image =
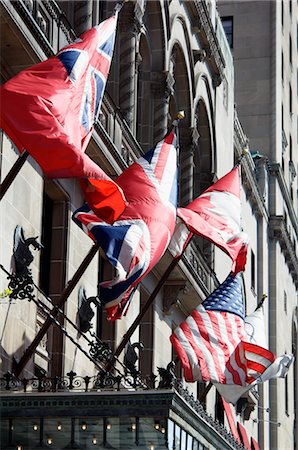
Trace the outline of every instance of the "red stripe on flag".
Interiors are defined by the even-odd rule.
[[[201,315],[196,309],[191,314],[197,325],[201,335],[202,341],[213,360],[216,372],[220,383],[226,383],[226,378],[221,368],[220,362],[218,356],[218,349],[213,346],[214,344],[220,347],[218,340],[219,335],[215,333],[214,337],[217,338],[215,342],[215,338],[212,346],[210,339],[210,334],[208,331]],[[205,313],[210,317],[208,312]]]
[[[203,353],[198,346],[194,338],[190,328],[188,324],[184,321],[180,326],[180,327],[189,343],[193,349],[198,359],[199,365],[200,363],[200,368],[203,382],[204,381],[209,381],[210,379],[210,375],[207,363]]]
[[[272,363],[274,362],[276,358],[274,354],[270,351],[266,349],[255,344],[253,344],[248,342],[244,342],[243,344],[246,351],[259,355],[268,360]]]
[[[170,340],[174,348],[174,349],[180,360],[184,371],[184,376],[186,380],[187,381],[191,382],[195,381],[193,375],[191,365],[190,365],[188,357],[184,349],[177,336],[176,336],[174,332],[170,337]]]
[[[232,412],[231,405],[225,401],[223,397],[221,397],[226,415],[229,425],[231,432],[238,443],[241,443],[235,420]]]
[[[231,353],[229,347],[227,343],[221,334],[220,329],[220,324],[218,319],[218,315],[220,314],[223,319],[224,324],[228,335],[229,342],[231,342],[232,326],[230,322],[230,317],[226,313],[217,313],[210,311],[208,311],[213,327],[213,331],[217,333],[220,342],[220,346],[225,356],[225,363],[226,369],[232,376],[234,384],[242,384],[238,371],[233,367],[230,361]],[[233,352],[235,347],[235,341],[233,344]],[[240,364],[236,361],[238,366],[242,363],[239,359]],[[225,378],[226,381],[226,375]]]

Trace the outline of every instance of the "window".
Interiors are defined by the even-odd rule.
[[[52,299],[53,303],[57,302],[66,283],[66,262],[68,229],[68,220],[69,210],[68,199],[62,188],[54,182],[47,180],[44,185],[43,208],[43,217],[41,241],[44,247],[41,252],[39,285],[43,292]],[[47,345],[48,351],[51,356],[49,376],[61,376],[62,372],[63,333],[55,324],[49,331]]]
[[[216,390],[216,398],[215,413],[215,417],[220,423],[224,424],[224,411],[223,402],[220,394]]]
[[[140,342],[142,342],[144,346],[144,350],[140,353],[140,370],[143,375],[151,375],[153,368],[153,330],[154,324],[153,303],[144,315],[141,321],[139,329],[139,336]],[[149,297],[147,292],[142,288],[140,290],[140,309],[142,310]]]
[[[115,346],[115,322],[111,322],[107,320],[105,308],[102,305],[97,307],[97,336],[103,341],[110,346],[111,349],[113,350]],[[98,266],[99,264],[98,277],[98,296],[100,299],[99,284],[104,281],[111,280],[114,276],[114,269],[112,265],[105,258],[99,254],[99,259]]]
[[[200,402],[205,409],[206,409],[206,388],[207,384],[204,382],[199,382],[201,381],[197,382],[197,397]],[[204,397],[203,395],[204,393]]]
[[[284,310],[286,314],[287,312],[287,295],[285,291],[284,292]]]
[[[226,17],[222,17],[221,19],[222,23],[226,36],[230,48],[233,48],[233,18],[232,16],[228,16]]]

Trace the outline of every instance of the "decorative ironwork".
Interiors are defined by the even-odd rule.
[[[41,250],[42,246],[43,245],[37,242],[37,237],[33,237],[25,239],[23,228],[21,226],[17,225],[15,229],[14,235],[13,256],[15,264],[14,273],[18,275],[23,275],[31,273],[28,267],[34,259],[34,257],[30,250],[31,245],[36,250]]]
[[[87,298],[85,288],[81,286],[79,290],[78,298],[79,304],[79,308],[78,312],[79,318],[79,328],[82,333],[86,332],[92,328],[92,324],[91,321],[95,314],[95,313],[91,307],[91,303],[92,303],[96,306],[100,305],[100,302],[97,296]]]
[[[13,257],[13,273],[11,274],[1,265],[2,270],[6,273],[9,281],[8,288],[10,299],[18,299],[22,300],[25,299],[32,300],[34,297],[33,293],[34,291],[34,284],[29,266],[32,262],[34,258],[30,250],[30,245],[36,250],[40,250],[43,246],[36,241],[37,237],[33,237],[25,239],[23,228],[18,225],[15,230],[14,236]]]
[[[176,381],[176,376],[174,372],[175,368],[175,362],[172,361],[168,364],[166,369],[159,367],[157,369],[161,379],[158,387],[161,389],[162,388],[166,388],[166,389],[175,387],[174,386]]]
[[[100,340],[93,334],[95,338],[95,340],[89,342],[90,348],[89,352],[91,357],[95,360],[99,362],[103,362],[107,361],[111,358],[113,353],[111,349],[108,344]]]
[[[136,376],[140,373],[136,366],[137,361],[139,360],[139,356],[135,350],[137,347],[140,352],[144,350],[144,346],[142,342],[138,342],[133,344],[131,344],[129,340],[126,347],[126,351],[124,357],[124,365],[127,370],[134,376]]]
[[[43,393],[50,392],[61,392],[65,391],[69,392],[76,391],[74,392],[118,391],[125,389],[148,389],[140,378],[135,378],[125,375],[115,375],[111,373],[103,371],[99,372],[97,376],[87,376],[83,377],[79,376],[75,372],[70,371],[63,377],[48,378],[44,372],[39,372],[36,377],[29,379],[25,378],[19,379],[9,372],[5,373],[0,380],[0,390],[7,392],[13,391],[34,392],[39,392]],[[211,427],[233,448],[239,450],[244,450],[244,447],[236,441],[234,437],[220,422],[207,413],[203,406],[188,390],[181,381],[171,378],[172,382],[168,383],[169,390],[176,391],[193,410],[204,420],[207,425]],[[166,369],[159,368],[159,372],[161,377],[168,371],[173,377],[174,363],[170,362]],[[157,389],[165,389],[164,379],[162,377]],[[154,388],[156,375],[151,374],[150,378],[153,385],[148,387]]]
[[[29,301],[34,299],[34,283],[31,274],[16,275],[12,274],[13,275],[8,275],[9,282],[8,289],[12,291],[9,296],[10,299],[17,299],[21,300],[28,299]]]

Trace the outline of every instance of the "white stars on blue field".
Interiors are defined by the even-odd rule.
[[[203,302],[203,305],[206,310],[214,311],[229,312],[235,314],[239,316],[244,320],[245,315],[242,292],[241,285],[241,275],[239,272],[234,278],[230,274],[225,281]]]

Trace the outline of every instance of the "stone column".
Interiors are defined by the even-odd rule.
[[[75,30],[78,36],[92,27],[92,17],[93,1],[89,0],[85,1],[78,1],[74,2],[74,24]]]
[[[151,88],[154,99],[154,113],[153,134],[155,143],[162,139],[165,135],[168,127],[168,123],[169,103],[170,97],[173,93],[174,79],[170,72],[163,71],[165,72],[151,72]]]
[[[123,10],[121,12],[120,21],[119,25],[121,34],[120,39],[120,74],[119,99],[120,109],[124,118],[131,129],[135,133],[136,122],[135,119],[136,87],[137,81],[136,72],[137,68],[136,64],[137,38],[141,28],[141,14],[136,14],[139,9],[132,1],[124,4]]]
[[[195,126],[194,128],[190,129],[189,128],[180,130],[180,178],[182,182],[180,186],[180,202],[181,206],[185,206],[191,202],[194,198],[194,153],[198,146],[199,134]]]

